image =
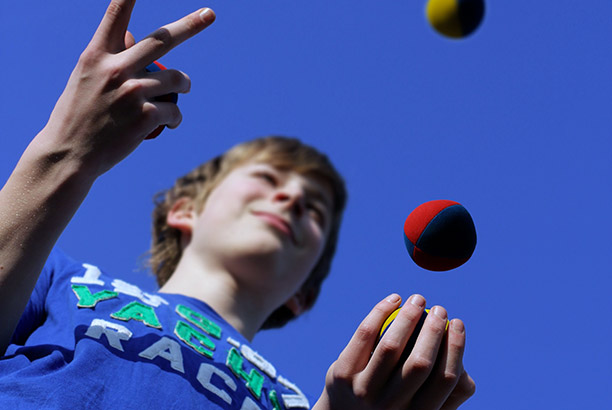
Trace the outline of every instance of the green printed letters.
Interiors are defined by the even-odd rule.
[[[257,399],[260,399],[264,378],[261,373],[253,369],[247,374],[243,367],[243,359],[238,350],[232,347],[228,353],[227,361],[227,365],[237,377],[243,378],[246,382],[246,386]]]
[[[218,325],[206,318],[200,313],[180,304],[176,306],[176,312],[182,317],[208,334],[218,339],[222,338],[221,337],[221,329]]]
[[[214,343],[205,335],[201,333],[185,322],[178,319],[174,332],[178,338],[198,352],[208,358],[214,357],[212,351],[214,351],[216,347]],[[197,340],[199,344],[193,343],[192,338]]]
[[[135,301],[130,303],[118,311],[110,315],[112,318],[124,321],[135,320],[139,321],[150,327],[161,329],[162,327],[153,308]]]
[[[278,395],[276,391],[275,390],[271,390],[269,394],[269,398],[271,403],[272,403],[274,410],[282,410],[280,403],[278,399]]]
[[[117,292],[107,290],[103,290],[94,294],[92,294],[88,287],[83,285],[72,285],[71,287],[78,299],[77,307],[82,308],[94,308],[96,304],[100,301],[114,298],[118,296]]]

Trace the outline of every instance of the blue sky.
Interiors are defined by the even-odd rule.
[[[268,331],[255,337],[255,347],[289,379],[316,397],[322,388],[325,373],[371,306],[391,292],[425,294],[429,305],[441,304],[468,327],[465,366],[477,383],[477,392],[464,409],[597,409],[609,406],[609,389],[612,384],[610,250],[612,246],[610,207],[612,196],[612,65],[609,0],[576,1],[489,1],[482,27],[472,36],[459,42],[446,39],[433,32],[424,18],[425,1],[258,0],[197,2],[148,0],[137,2],[130,27],[137,38],[204,5],[215,9],[218,21],[210,28],[160,60],[166,65],[188,72],[193,82],[191,94],[179,97],[184,124],[143,145],[125,161],[98,180],[58,244],[75,258],[99,265],[110,274],[154,290],[154,280],[138,268],[149,243],[149,219],[152,194],[171,185],[175,177],[240,141],[268,134],[294,135],[328,153],[348,181],[350,199],[333,270],[313,311],[279,331]],[[106,0],[57,2],[5,2],[0,25],[3,84],[0,177],[5,181],[28,142],[44,125],[82,49],[86,46],[106,7]],[[404,219],[417,205],[434,198],[460,201],[473,215],[479,242],[470,262],[446,274],[425,271],[414,265],[404,248],[402,230]]]

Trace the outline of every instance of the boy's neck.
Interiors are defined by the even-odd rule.
[[[234,276],[222,268],[206,266],[191,261],[187,255],[184,254],[175,271],[169,279],[160,289],[160,293],[179,294],[197,299],[207,304],[248,340],[252,341],[255,335],[274,308],[266,306],[266,298],[256,295],[251,291],[247,291],[237,283]]]

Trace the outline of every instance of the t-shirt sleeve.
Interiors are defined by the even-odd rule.
[[[53,249],[46,262],[43,268],[33,291],[12,337],[11,344],[23,345],[31,333],[37,328],[44,323],[47,315],[46,310],[46,300],[55,274],[62,263],[67,257],[61,250]]]

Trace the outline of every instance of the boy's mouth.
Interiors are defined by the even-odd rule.
[[[297,244],[296,238],[290,223],[278,215],[273,213],[260,211],[253,211],[253,214],[264,220],[274,227],[278,230],[290,237],[291,241],[295,244]]]

